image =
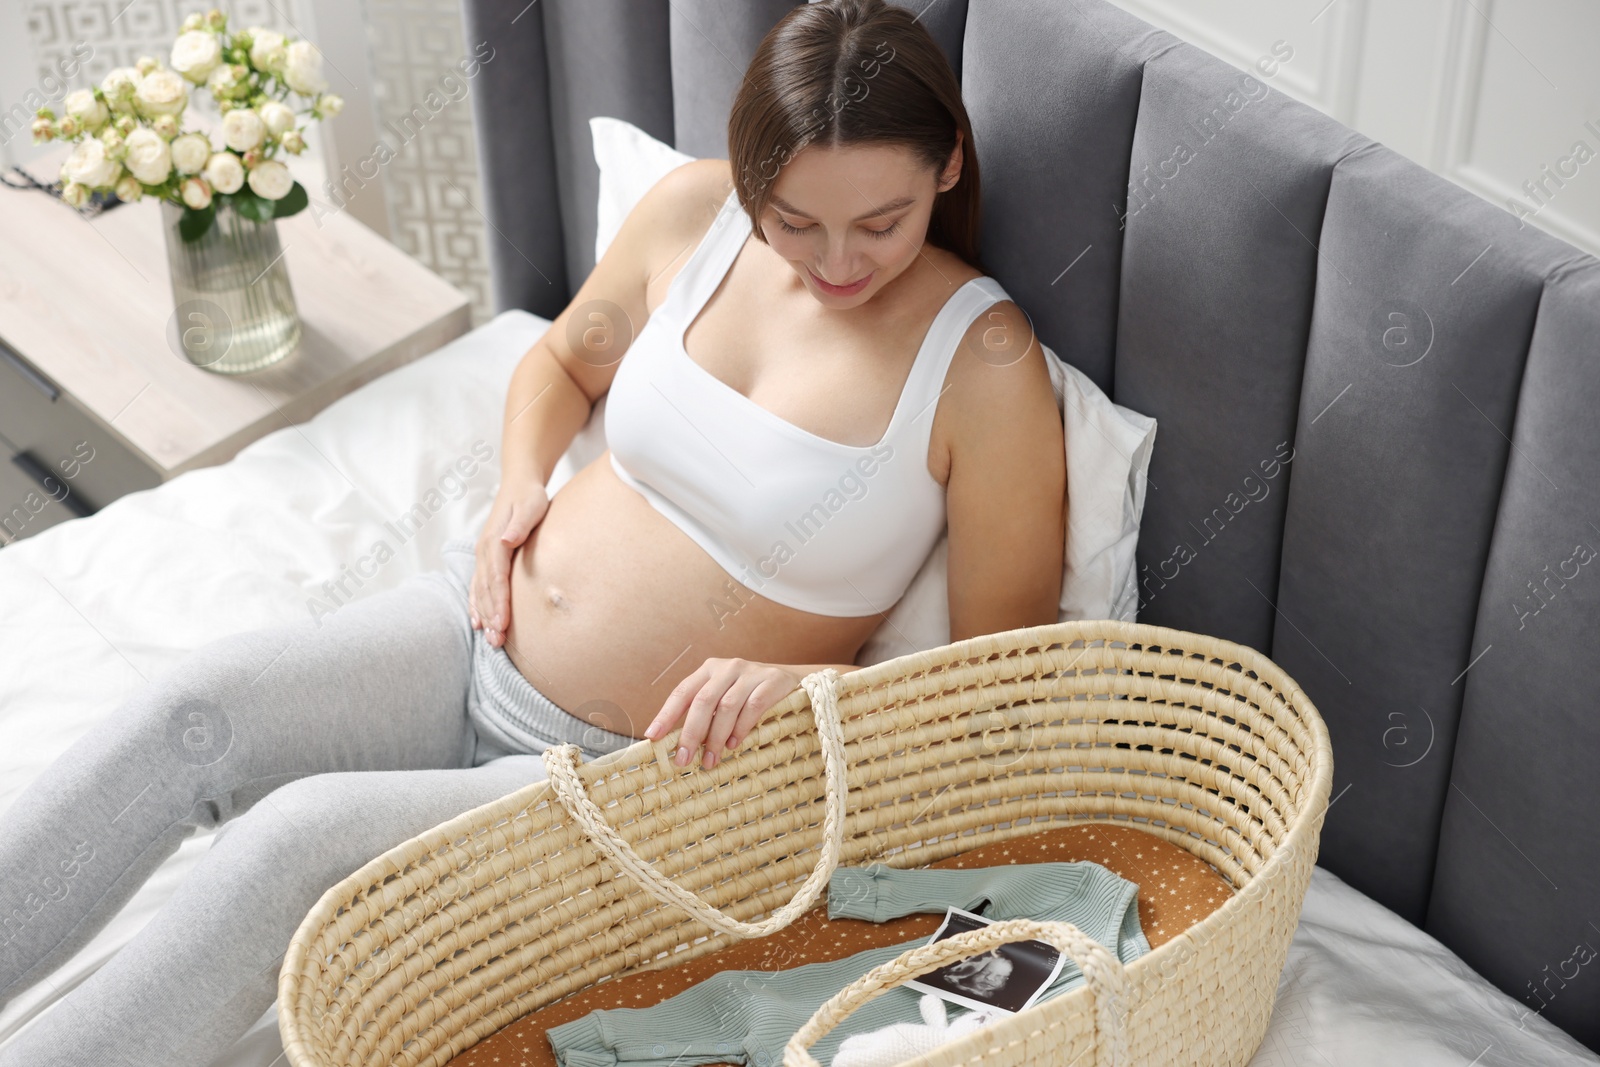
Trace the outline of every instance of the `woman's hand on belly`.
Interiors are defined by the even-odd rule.
[[[474,568],[469,601],[473,628],[486,628],[490,646],[499,647],[504,644],[510,620],[511,600],[509,577],[512,556],[546,514],[550,503],[544,484],[530,481],[522,484],[502,484],[476,543]]]
[[[644,736],[652,741],[665,735],[681,720],[684,724],[673,760],[678,766],[686,766],[704,742],[703,766],[708,769],[715,766],[724,751],[736,748],[765,712],[800,685],[803,677],[794,666],[759,662],[736,658],[709,658],[674,688],[660,712],[647,728]]]
[[[616,475],[605,452],[574,475],[550,500],[548,513],[511,560],[511,615],[504,649],[516,668],[547,697],[571,713],[614,732],[640,737],[654,719],[662,719],[658,739],[682,724],[692,697],[711,678],[707,670],[693,687],[685,675],[720,658],[783,667],[791,679],[760,690],[752,724],[817,666],[804,665],[818,659],[844,673],[855,669],[849,661],[879,621],[876,617],[838,618],[810,614],[766,599],[743,587],[685,533]],[[726,695],[727,684],[707,697],[708,704]],[[736,732],[741,742],[753,726]]]

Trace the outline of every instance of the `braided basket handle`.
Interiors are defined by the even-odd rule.
[[[1126,972],[1118,957],[1070,923],[1020,919],[997,922],[908,950],[901,955],[872,969],[820,1006],[808,1022],[791,1038],[784,1049],[783,1067],[821,1067],[808,1050],[860,1007],[891,989],[959,959],[978,954],[1008,942],[1033,939],[1050,943],[1079,965],[1094,999],[1096,1023],[1095,1045],[1101,1067],[1126,1067],[1129,1062],[1122,1022],[1126,999]]]
[[[574,743],[553,747],[541,754],[557,798],[597,849],[655,899],[678,907],[715,930],[739,938],[763,936],[785,927],[813,905],[827,886],[842,850],[846,789],[844,744],[837,699],[838,671],[832,667],[806,675],[801,682],[808,695],[819,738],[823,761],[825,794],[822,847],[815,866],[789,902],[760,922],[747,923],[726,914],[655,870],[605,820],[604,815],[587,794],[576,771],[580,749]]]

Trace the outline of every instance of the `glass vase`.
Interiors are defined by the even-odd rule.
[[[198,240],[185,241],[178,228],[185,209],[165,199],[161,203],[174,310],[167,337],[175,352],[197,366],[216,373],[241,374],[273,366],[294,351],[301,337],[301,327],[274,219],[264,223],[245,218],[219,198],[212,224]]]

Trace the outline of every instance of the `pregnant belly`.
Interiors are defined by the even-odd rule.
[[[579,472],[554,495],[546,515],[511,561],[511,616],[506,645],[507,655],[529,681],[556,704],[594,726],[637,737],[661,709],[673,688],[711,656],[779,663],[848,663],[881,620],[878,616],[851,619],[817,615],[771,601],[738,584],[704,550],[615,475],[606,452]]]

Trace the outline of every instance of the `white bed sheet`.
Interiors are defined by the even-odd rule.
[[[157,489],[125,496],[89,519],[66,522],[0,551],[0,821],[20,791],[75,739],[115,709],[127,694],[213,637],[304,617],[317,601],[336,607],[323,586],[385,541],[395,554],[355,592],[359,597],[393,587],[413,573],[436,567],[443,541],[477,531],[493,499],[506,383],[517,360],[549,323],[525,312],[508,312],[459,340],[354,392],[306,423],[270,433],[221,466],[188,473]],[[1252,1067],[1302,1065],[1442,1067],[1600,1064],[1600,1059],[1485,981],[1436,941],[1318,867],[1279,990],[1272,1028]],[[83,952],[0,1012],[0,1045],[95,970],[142,929],[211,843],[208,833],[189,838]],[[265,1067],[281,1061],[274,1006],[214,1067]],[[450,469],[481,440],[496,456],[462,486]],[[428,514],[415,535],[403,538],[387,524],[420,503]],[[566,459],[551,482],[553,492],[573,470]]]

